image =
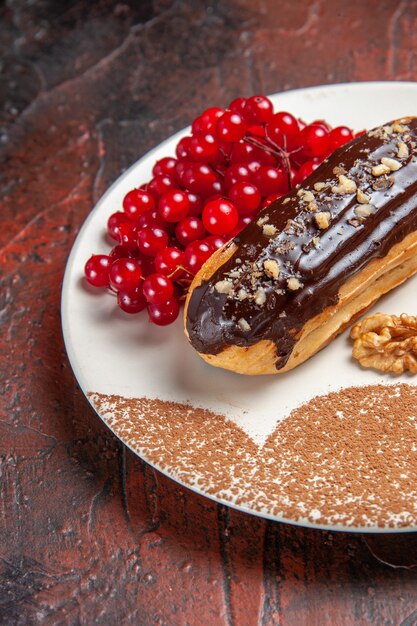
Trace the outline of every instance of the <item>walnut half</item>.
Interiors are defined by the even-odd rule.
[[[352,353],[362,366],[369,367],[385,372],[392,372],[399,375],[408,369],[413,374],[417,373],[417,318],[404,314],[399,316],[377,313],[367,317],[353,326],[350,334],[351,338],[355,340]]]

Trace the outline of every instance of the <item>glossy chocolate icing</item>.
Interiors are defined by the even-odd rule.
[[[392,123],[369,132],[337,150],[299,187],[263,210],[255,221],[228,245],[237,244],[237,249],[226,263],[219,267],[212,277],[193,290],[188,307],[186,325],[190,341],[198,352],[218,355],[227,345],[250,346],[263,339],[271,339],[277,346],[277,370],[284,366],[290,356],[301,330],[307,321],[338,301],[338,292],[342,285],[374,258],[385,256],[394,245],[417,228],[417,118],[406,118],[404,130]],[[355,182],[358,188],[370,198],[372,213],[363,218],[361,211],[356,192],[343,194],[331,189],[339,184],[340,173]],[[372,175],[372,167],[381,163],[383,157],[394,159],[401,165],[400,169],[381,176]],[[281,270],[276,280],[265,273],[263,264],[268,258],[277,261]],[[329,212],[331,216],[329,228],[319,229],[315,216],[318,212]],[[214,286],[224,280],[234,285],[230,294],[222,293]],[[317,208],[303,199],[304,190],[312,191]],[[264,234],[264,224],[273,226],[278,230],[271,238]],[[296,278],[301,287],[294,290],[288,288],[289,278]],[[327,183],[319,192],[313,186],[318,183]],[[407,146],[405,153],[398,151],[401,142]]]

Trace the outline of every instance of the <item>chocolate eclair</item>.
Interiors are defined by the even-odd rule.
[[[326,345],[382,296],[417,271],[417,117],[406,117],[374,129],[338,149],[327,159],[299,186],[261,211],[255,221],[211,257],[200,270],[191,284],[185,307],[185,328],[191,344],[205,360],[213,365],[244,374],[268,374],[285,372],[297,366]]]

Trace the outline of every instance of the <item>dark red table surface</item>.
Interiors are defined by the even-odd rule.
[[[0,624],[93,624],[273,626],[376,624],[411,626],[417,623],[417,537],[412,534],[377,536],[323,532],[270,522],[235,511],[195,495],[147,466],[116,439],[89,407],[74,378],[64,350],[60,322],[60,292],[66,259],[81,224],[107,187],[130,164],[170,134],[186,125],[208,105],[224,105],[236,96],[272,92],[316,84],[362,80],[417,80],[417,1],[234,0],[219,2],[193,0],[93,1],[18,0],[0,4],[1,75],[1,305],[1,423]]]

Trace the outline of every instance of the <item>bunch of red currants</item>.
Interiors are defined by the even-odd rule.
[[[190,135],[183,137],[176,146],[176,157],[165,157],[154,164],[152,180],[128,192],[123,200],[123,210],[112,213],[107,224],[107,233],[116,243],[108,255],[95,254],[85,264],[85,277],[91,285],[108,288],[116,294],[119,307],[127,313],[136,313],[146,308],[151,322],[162,326],[173,322],[179,314],[180,302],[185,296],[191,280],[206,260],[229,239],[235,236],[256,217],[260,210],[301,182],[335,149],[357,136],[346,126],[332,127],[322,119],[308,125],[288,112],[275,112],[272,103],[265,95],[234,99],[226,109],[211,107],[193,121]]]

